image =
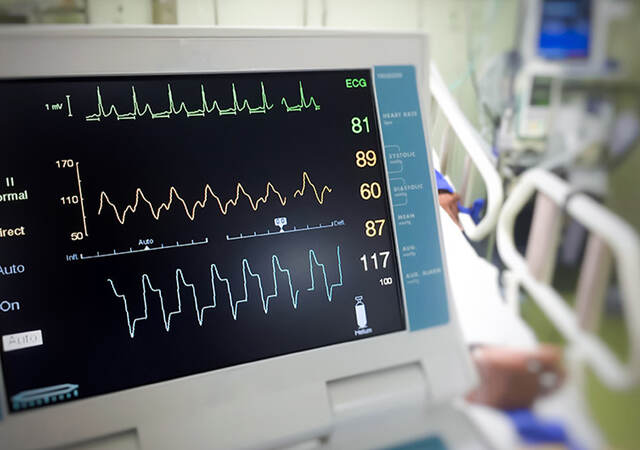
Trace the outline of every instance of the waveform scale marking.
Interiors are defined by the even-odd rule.
[[[211,264],[210,269],[212,293],[212,304],[200,306],[195,285],[186,281],[182,269],[176,269],[175,278],[178,307],[175,311],[166,312],[162,290],[154,288],[148,274],[143,274],[141,278],[144,313],[141,317],[131,318],[128,302],[125,294],[119,294],[112,279],[107,280],[115,296],[122,300],[124,306],[129,336],[134,339],[137,323],[148,319],[148,300],[147,295],[148,291],[158,295],[165,330],[169,333],[171,325],[171,318],[175,315],[182,313],[182,298],[181,287],[190,288],[193,299],[197,322],[200,327],[204,324],[204,310],[217,308],[217,292],[215,284],[216,279],[225,284],[232,316],[235,321],[238,317],[238,305],[249,301],[248,280],[248,276],[257,280],[264,314],[268,314],[270,300],[279,296],[278,273],[285,273],[288,283],[288,294],[291,300],[293,308],[297,309],[300,290],[294,288],[290,270],[282,267],[279,257],[274,254],[271,259],[274,286],[273,293],[265,296],[265,291],[261,275],[253,272],[247,259],[242,259],[242,266],[244,298],[234,301],[231,291],[230,280],[221,276],[216,264]],[[317,287],[316,278],[314,274],[314,266],[321,269],[324,292],[329,302],[333,301],[334,289],[343,285],[343,279],[339,245],[336,249],[338,273],[338,281],[334,283],[329,283],[325,264],[319,262],[314,249],[308,251],[311,285],[306,291],[315,291]]]

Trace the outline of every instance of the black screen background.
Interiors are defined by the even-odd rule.
[[[78,384],[80,397],[101,394],[266,358],[405,329],[405,325],[377,119],[369,70],[84,78],[0,81],[0,119],[3,145],[0,178],[14,177],[15,191],[28,189],[28,201],[0,203],[0,228],[26,227],[27,237],[0,238],[0,265],[25,264],[26,273],[0,277],[0,300],[20,300],[20,310],[0,314],[0,335],[42,329],[43,346],[1,353],[7,398],[24,390],[66,383]],[[186,283],[194,283],[200,308],[212,302],[210,267],[215,262],[222,276],[229,279],[234,301],[243,297],[242,260],[247,258],[252,272],[261,275],[265,295],[273,293],[272,257],[274,253],[291,274],[294,288],[300,290],[297,310],[293,308],[284,274],[278,273],[279,296],[271,301],[265,315],[255,278],[248,276],[248,302],[239,304],[237,321],[233,319],[225,286],[217,282],[217,307],[203,312],[203,325],[199,326],[190,289],[182,287],[182,312],[171,316],[170,331],[165,330],[158,295],[148,292],[148,319],[136,322],[134,339],[129,336],[123,301],[115,296],[106,279],[112,279],[119,294],[126,294],[131,320],[144,315],[141,276],[147,273],[154,289],[161,289],[167,314],[177,309],[176,269],[182,269]],[[157,111],[167,109],[167,82],[171,84],[175,104],[184,101],[190,110],[200,106],[200,83],[204,85],[209,102],[216,98],[224,107],[232,106],[231,83],[235,83],[239,101],[259,106],[261,80],[273,109],[264,114],[210,115],[188,118],[182,113],[166,119],[115,120],[114,116],[88,123],[84,116],[97,112],[96,85],[100,85],[105,111],[113,104],[121,113],[132,111],[131,86],[135,86],[138,102]],[[104,190],[120,210],[134,202],[137,187],[156,205],[167,201],[173,185],[189,206],[203,198],[206,183],[224,200],[234,197],[238,181],[254,199],[264,195],[269,181],[288,199],[284,207],[272,196],[254,212],[244,197],[223,216],[211,197],[191,222],[177,201],[155,221],[144,203],[121,224],[107,205],[98,216],[100,193]],[[139,240],[153,239],[152,247],[208,239],[205,245],[79,261],[65,261],[67,255],[141,248]],[[54,161],[69,158],[79,163],[88,233],[82,241],[70,241],[69,233],[83,230],[79,205],[62,206],[60,197],[78,193],[75,169],[58,169]],[[227,242],[225,236],[277,230],[273,218],[287,216],[287,229],[344,219],[346,226]],[[309,250],[313,249],[320,263],[325,264],[329,284],[338,282],[336,247],[340,245],[343,285],[335,288],[332,302],[327,301],[321,269],[315,267],[316,290],[310,293]],[[312,95],[322,109],[287,113],[279,102],[284,95],[291,106],[300,102],[298,81],[302,81],[307,101]],[[355,295],[363,295],[372,334],[356,336]],[[293,198],[293,192],[301,187],[304,170],[319,190],[325,185],[332,187],[321,206],[308,185],[304,197]],[[360,256],[391,250],[386,269],[364,271]],[[384,190],[381,198],[364,201],[360,196],[360,184],[377,180]],[[358,150],[374,149],[378,163],[373,167],[357,168],[354,153]],[[382,236],[365,237],[365,220],[386,218]],[[369,117],[370,133],[353,134],[350,119]],[[345,78],[365,78],[368,87],[347,89]],[[64,103],[63,111],[47,111],[44,103]],[[72,117],[68,117],[64,95],[71,95]],[[381,287],[379,278],[393,277],[393,285]],[[2,184],[0,193],[10,191]]]

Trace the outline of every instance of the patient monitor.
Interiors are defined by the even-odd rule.
[[[381,448],[407,444],[443,448],[482,447],[482,437],[451,401],[471,387],[474,377],[449,296],[426,133],[428,57],[427,38],[421,34],[390,34],[161,28],[156,29],[18,28],[0,31],[0,116],[3,158],[0,167],[0,319],[1,351],[0,432],[3,448],[47,448],[73,445],[162,448],[288,447]]]
[[[520,36],[520,54],[522,65],[516,84],[518,115],[515,133],[518,139],[526,141],[527,150],[544,151],[545,147],[542,143],[549,135],[553,127],[553,115],[563,104],[563,85],[613,80],[619,75],[620,69],[608,56],[608,40],[611,23],[627,14],[630,6],[626,0],[525,0],[521,11],[523,24]]]

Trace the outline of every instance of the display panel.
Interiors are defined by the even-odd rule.
[[[591,28],[591,0],[543,0],[538,49],[540,56],[547,59],[556,60],[587,59],[589,55]]]
[[[15,411],[101,394],[304,350],[404,330],[405,320],[372,82],[369,70],[48,79],[0,81],[0,96],[4,149],[0,193],[0,326],[3,372],[10,408]]]

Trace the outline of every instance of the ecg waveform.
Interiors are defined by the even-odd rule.
[[[232,316],[235,321],[238,317],[238,305],[249,301],[248,277],[256,278],[264,313],[268,314],[270,301],[279,296],[278,273],[285,274],[287,279],[286,294],[291,300],[293,308],[297,309],[300,290],[294,288],[290,270],[282,266],[279,258],[275,253],[272,257],[273,294],[266,294],[261,275],[253,272],[246,258],[242,260],[242,269],[244,297],[238,300],[234,300],[231,290],[229,279],[221,276],[216,264],[211,264],[210,269],[212,293],[212,304],[201,306],[198,299],[195,284],[186,282],[182,269],[176,269],[175,278],[178,307],[175,311],[166,312],[162,290],[154,288],[148,274],[143,274],[141,280],[143,296],[144,316],[131,319],[128,301],[125,294],[119,294],[112,279],[107,280],[115,296],[122,300],[124,307],[129,334],[131,338],[135,337],[136,326],[138,322],[148,319],[148,301],[147,296],[149,291],[159,297],[165,331],[169,332],[171,327],[171,318],[175,315],[182,313],[182,289],[188,289],[193,300],[198,325],[202,327],[204,320],[204,310],[216,308],[218,304],[217,299],[218,295],[215,284],[216,280],[226,285],[226,291]],[[320,268],[322,272],[321,288],[324,287],[324,292],[329,302],[333,301],[334,289],[343,285],[343,280],[340,255],[340,247],[336,246],[337,257],[338,281],[332,284],[328,280],[325,265],[319,262],[313,249],[308,251],[311,283],[307,291],[315,291],[317,286],[314,272],[314,268]]]
[[[245,189],[241,183],[237,183],[235,197],[225,201],[215,194],[209,184],[205,186],[202,200],[196,201],[190,208],[185,200],[180,195],[175,187],[171,186],[169,190],[169,200],[156,207],[145,195],[141,188],[137,188],[133,205],[128,205],[120,212],[118,208],[104,191],[101,191],[98,215],[102,214],[105,203],[111,207],[119,223],[124,225],[128,213],[135,213],[142,202],[147,205],[154,219],[159,220],[162,210],[168,211],[174,203],[174,199],[182,205],[189,220],[194,221],[197,208],[204,209],[210,197],[214,199],[223,215],[227,215],[230,206],[236,207],[242,195],[247,198],[253,211],[257,210],[261,204],[266,204],[271,194],[275,195],[282,206],[286,205],[287,199],[275,187],[269,180],[266,185],[265,194],[254,199]],[[313,190],[314,196],[318,204],[322,205],[325,201],[324,194],[333,192],[331,188],[325,185],[319,191],[305,170],[302,174],[301,187],[294,192],[293,197],[304,196],[308,186]]]
[[[100,86],[96,86],[97,102],[97,113],[85,116],[86,121],[101,121],[112,116],[118,120],[134,120],[140,117],[148,116],[152,119],[167,119],[182,114],[188,118],[195,117],[203,117],[207,114],[217,112],[219,116],[236,115],[240,112],[246,111],[250,114],[264,114],[274,108],[273,104],[269,103],[263,82],[260,82],[260,90],[261,104],[257,106],[251,106],[247,99],[239,101],[235,83],[230,84],[234,104],[226,109],[216,99],[209,103],[205,90],[204,85],[200,84],[200,106],[190,110],[183,101],[177,102],[174,98],[171,83],[167,84],[167,92],[168,108],[162,111],[154,112],[147,102],[142,108],[134,86],[131,86],[132,111],[124,113],[120,113],[114,104],[105,108]],[[315,111],[320,110],[320,106],[312,95],[307,101],[302,82],[299,80],[299,103],[290,106],[285,97],[280,100],[286,112],[298,112],[310,109]]]

